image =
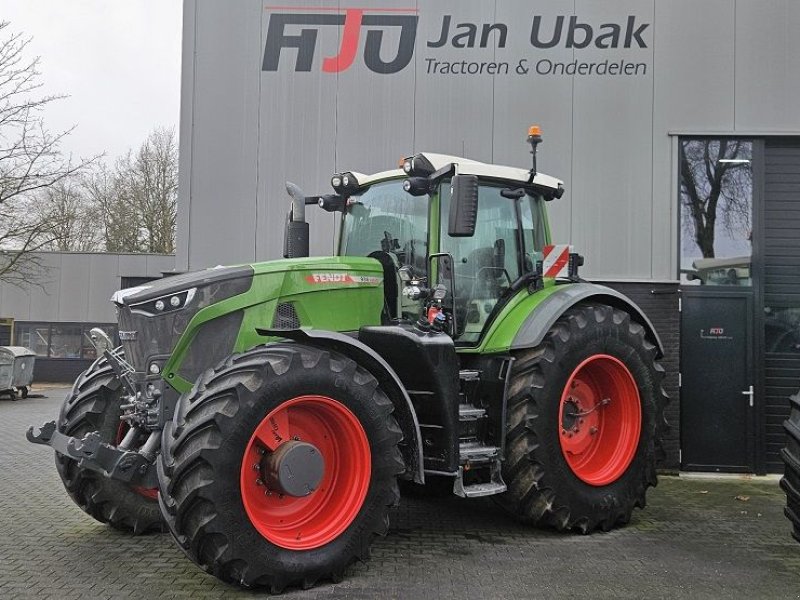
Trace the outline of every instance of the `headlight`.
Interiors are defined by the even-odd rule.
[[[196,287],[191,289],[136,304],[131,304],[130,308],[132,312],[151,316],[158,314],[163,314],[180,310],[190,304],[196,293]]]
[[[358,191],[360,186],[357,177],[351,172],[347,172],[343,173],[336,173],[331,179],[331,184],[334,190],[338,195],[345,196],[351,195]]]
[[[405,159],[402,166],[404,173],[413,177],[428,177],[436,171],[433,164],[421,153]]]

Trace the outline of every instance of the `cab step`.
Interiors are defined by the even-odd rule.
[[[473,406],[472,404],[459,404],[459,420],[463,422],[476,420],[485,417],[486,413],[485,409]]]
[[[464,382],[471,381],[480,381],[481,370],[463,369],[459,371],[459,379]]]
[[[497,460],[499,456],[499,448],[494,446],[485,446],[480,441],[461,443],[459,450],[460,463],[463,464],[467,463],[474,464],[486,463],[492,461]]]
[[[501,461],[497,459],[491,463],[490,470],[490,479],[489,481],[464,484],[464,466],[460,467],[454,485],[453,491],[455,495],[466,498],[470,498],[487,496],[502,493],[506,491],[507,487],[502,478],[501,471]]]

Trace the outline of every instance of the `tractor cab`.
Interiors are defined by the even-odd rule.
[[[331,181],[335,196],[313,197],[321,207],[342,213],[338,251],[339,256],[375,258],[383,267],[385,304],[382,314],[383,324],[415,323],[422,314],[429,326],[440,327],[460,345],[476,345],[495,313],[513,293],[541,276],[536,267],[541,265],[543,247],[551,241],[544,202],[563,195],[563,182],[532,170],[488,164],[453,156],[429,153],[420,153],[402,160],[400,168],[371,175],[350,172],[334,174]],[[534,152],[537,134],[529,136]]]

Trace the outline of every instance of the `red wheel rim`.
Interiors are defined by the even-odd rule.
[[[294,398],[283,403],[268,414],[256,428],[247,445],[241,467],[240,486],[244,507],[251,522],[260,534],[275,545],[292,550],[307,550],[320,547],[334,540],[352,523],[362,506],[367,494],[371,476],[371,454],[367,436],[358,418],[343,404],[325,396],[308,395]],[[324,472],[317,488],[307,496],[301,497],[280,494],[270,489],[261,478],[261,463],[281,445],[289,440],[298,440],[312,444],[318,449],[324,461]]]
[[[154,501],[158,499],[158,488],[147,488],[139,486],[130,486],[138,494]],[[115,443],[118,447],[131,427],[125,422],[121,421],[118,428]]]
[[[568,379],[561,397],[559,411],[559,437],[562,453],[572,472],[585,483],[596,486],[608,485],[619,479],[625,472],[635,456],[641,432],[641,406],[639,393],[634,378],[623,362],[613,356],[598,354],[585,359],[577,366]]]

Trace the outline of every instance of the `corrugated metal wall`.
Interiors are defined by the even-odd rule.
[[[371,72],[363,63],[364,32],[352,67],[338,73],[322,72],[322,59],[338,54],[343,28],[319,25],[311,71],[295,72],[297,49],[284,48],[277,71],[261,71],[270,16],[302,9],[340,15],[350,4],[327,0],[281,2],[295,8],[276,8],[267,0],[224,2],[185,0],[178,267],[183,269],[274,258],[281,253],[282,223],[288,205],[282,183],[288,178],[313,193],[328,191],[330,174],[341,168],[371,172],[395,166],[399,157],[418,150],[447,152],[505,164],[529,166],[524,136],[530,122],[541,122],[546,136],[540,155],[540,169],[566,180],[567,195],[551,206],[555,238],[573,243],[587,258],[585,275],[597,278],[672,279],[677,276],[677,194],[672,133],[800,131],[800,7],[800,2],[748,0],[541,0],[535,4],[522,0],[365,0],[351,6],[385,10],[407,7],[420,17],[414,56],[409,66],[392,75]],[[624,38],[628,20],[648,25],[641,33],[645,48],[635,42],[615,49],[567,48],[567,24],[572,17],[597,29],[604,23],[620,24]],[[515,74],[513,68],[519,58],[567,63],[623,60],[646,65],[643,73],[631,76]],[[451,32],[460,23],[507,25],[507,45],[500,49],[494,36],[481,48],[429,47],[438,39],[445,15],[451,15]],[[512,73],[464,76],[429,73],[429,57],[439,61],[508,61]],[[331,252],[334,226],[332,216],[311,211],[315,253]],[[554,49],[535,49],[530,42],[534,15],[541,18],[542,40],[550,36],[559,16],[564,19],[563,35]],[[397,46],[397,28],[362,26],[363,31],[384,31],[385,61]],[[303,26],[289,26],[286,34],[299,35]]]
[[[764,319],[780,317],[780,310],[787,308],[800,309],[800,138],[768,138],[765,145],[764,194],[764,251],[763,255],[764,277],[763,303],[769,310]],[[782,472],[783,466],[779,453],[786,441],[782,424],[789,414],[788,396],[800,390],[800,348],[795,348],[796,338],[790,335],[784,344],[780,335],[767,336],[765,352],[765,431],[767,471]]]

